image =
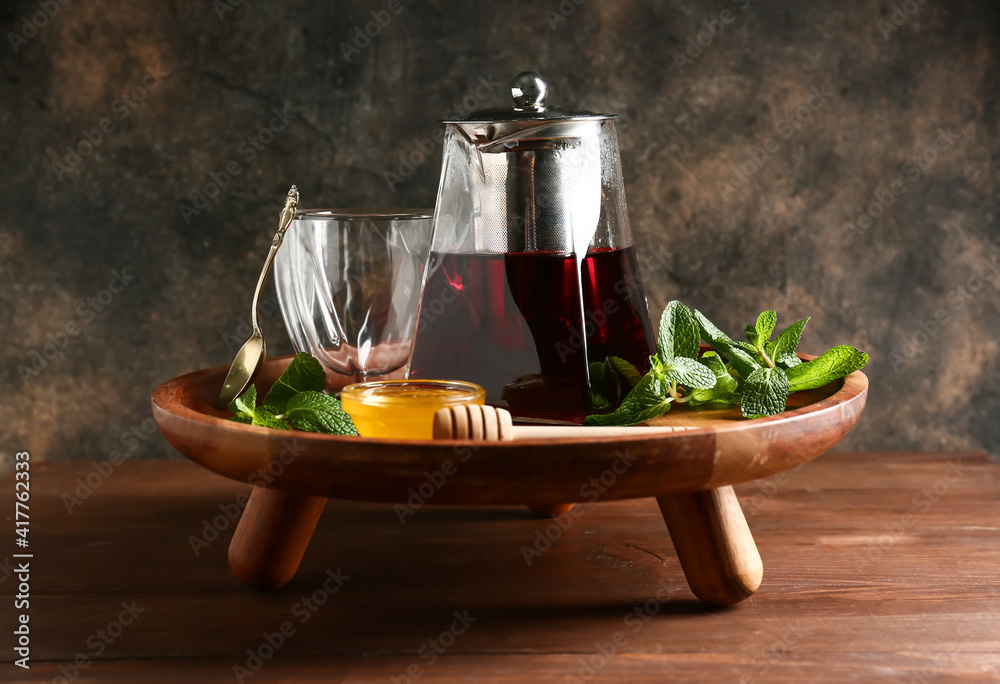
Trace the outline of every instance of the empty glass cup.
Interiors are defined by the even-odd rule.
[[[275,278],[278,300],[288,334],[296,350],[314,355],[328,370],[357,382],[375,378],[402,377],[409,357],[424,268],[429,253],[433,210],[389,209],[301,210],[292,222],[275,259]]]

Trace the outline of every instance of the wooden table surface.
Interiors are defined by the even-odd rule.
[[[736,487],[765,564],[764,582],[755,596],[729,609],[706,608],[690,595],[654,499],[583,505],[564,530],[519,508],[423,507],[401,522],[391,506],[329,501],[297,576],[281,591],[265,594],[239,586],[230,576],[225,553],[247,488],[184,461],[127,462],[116,468],[84,499],[92,464],[33,464],[31,502],[31,670],[13,667],[13,604],[18,582],[10,564],[1,565],[0,681],[111,682],[629,682],[695,681],[716,682],[858,681],[895,682],[1000,681],[1000,465],[981,454],[830,453],[792,473]],[[0,478],[4,526],[0,533],[0,559],[14,554],[13,475]],[[69,513],[66,497],[80,497]]]

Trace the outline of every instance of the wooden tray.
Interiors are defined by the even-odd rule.
[[[678,407],[650,424],[683,425],[693,429],[653,436],[572,438],[494,443],[370,439],[264,429],[226,420],[229,414],[212,406],[228,368],[220,367],[184,375],[161,385],[152,395],[153,415],[165,437],[181,454],[218,474],[256,486],[230,547],[230,563],[237,578],[262,589],[282,586],[294,574],[327,497],[406,504],[418,492],[421,503],[480,505],[523,504],[543,514],[565,513],[573,502],[657,497],[690,585],[698,597],[712,603],[733,603],[749,596],[760,582],[760,560],[731,485],[768,476],[795,467],[822,454],[850,432],[864,408],[869,381],[861,371],[817,390],[794,394],[784,415],[752,420],[741,419],[738,409],[700,410]],[[267,361],[255,382],[261,396],[292,359],[285,357]]]

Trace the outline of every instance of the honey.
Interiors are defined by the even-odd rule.
[[[344,410],[350,415],[361,437],[432,440],[433,420],[434,414],[441,408],[466,404],[485,404],[485,390],[477,384],[459,381],[435,380],[417,380],[374,381],[350,385],[341,390],[341,399]]]

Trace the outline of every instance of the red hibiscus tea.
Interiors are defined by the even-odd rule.
[[[575,254],[568,252],[494,253],[432,253],[422,296],[409,373],[410,378],[444,378],[466,380],[485,387],[487,403],[508,408],[515,417],[580,422],[589,412],[588,364],[613,355],[626,359],[644,373],[648,368],[648,357],[653,351],[653,337],[642,287],[638,278],[635,248],[591,250],[579,269]]]

